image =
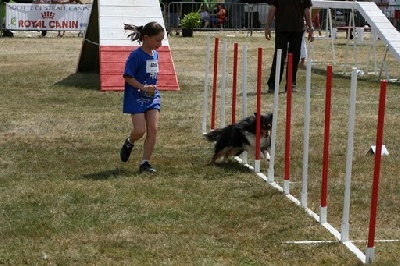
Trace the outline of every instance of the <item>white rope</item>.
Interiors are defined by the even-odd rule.
[[[96,42],[94,42],[88,39],[84,39],[85,41],[95,45],[100,46],[100,44]]]

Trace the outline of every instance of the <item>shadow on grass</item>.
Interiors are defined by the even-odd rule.
[[[91,90],[100,90],[100,75],[97,73],[74,73],[76,74],[72,74],[65,78],[55,83],[55,85],[62,86],[79,88]]]
[[[246,173],[250,173],[253,171],[244,165],[236,161],[229,161],[227,162],[223,162],[214,164],[213,166],[221,168],[227,171],[234,172]]]
[[[123,177],[129,175],[136,175],[136,173],[134,172],[128,171],[124,169],[116,168],[117,169],[106,170],[98,172],[91,173],[82,175],[81,178],[85,179],[94,180],[105,180],[118,178]]]
[[[270,96],[271,98],[272,100],[274,96],[274,94],[273,93],[269,93],[265,91],[267,90],[263,90],[261,91],[261,95],[263,95]],[[247,96],[257,96],[257,92],[249,92],[248,91]],[[286,90],[285,92],[283,89],[281,91],[280,89],[278,93],[281,94],[286,94]]]

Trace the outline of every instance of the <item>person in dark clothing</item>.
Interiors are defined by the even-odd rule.
[[[0,28],[1,36],[6,37],[14,37],[14,33],[8,29],[6,27],[6,3],[16,3],[12,0],[6,0],[2,1],[0,0]]]
[[[295,91],[296,85],[296,74],[300,56],[301,44],[304,31],[304,20],[306,23],[308,34],[308,41],[312,42],[314,40],[312,23],[310,11],[310,7],[312,6],[311,0],[301,0],[297,1],[285,0],[270,0],[270,6],[266,21],[265,32],[265,37],[267,40],[271,40],[271,32],[270,27],[273,20],[275,17],[275,49],[274,56],[271,68],[270,76],[267,83],[268,87],[268,93],[274,93],[275,89],[275,74],[277,51],[278,49],[282,49],[282,62],[280,71],[279,84],[282,80],[283,71],[285,66],[285,59],[288,52],[293,54],[292,77],[292,85],[293,91]],[[285,84],[285,91],[286,89],[288,84]]]
[[[33,0],[33,3],[38,4],[46,4],[59,3],[59,0]],[[41,33],[41,37],[46,37],[47,33],[47,31],[46,30],[42,30]]]

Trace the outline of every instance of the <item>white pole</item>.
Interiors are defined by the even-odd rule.
[[[310,49],[308,50],[311,50],[311,56],[309,56],[310,52],[307,52],[307,56],[306,57],[307,61],[310,60],[312,62],[316,62],[315,57],[315,51],[313,42],[312,41],[309,45]]]
[[[354,64],[356,64],[356,54],[355,56],[356,48],[356,44],[354,38],[355,33],[354,15],[353,8],[350,13],[349,26],[349,27],[347,30],[347,34],[345,54],[345,58],[348,58],[348,56],[350,40],[351,35],[353,36],[353,40],[354,58]],[[348,60],[345,60],[344,64],[343,65],[343,73],[345,74],[348,72],[346,72]]]
[[[281,65],[282,57],[282,49],[277,49],[276,60],[275,81],[274,103],[273,108],[273,119],[272,123],[271,142],[271,150],[269,166],[268,173],[268,182],[273,184],[274,180],[274,164],[275,154],[276,134],[277,130],[278,110],[278,103],[279,85],[279,81]]]
[[[243,46],[242,65],[242,95],[243,99],[242,106],[243,106],[242,115],[243,118],[247,117],[247,46],[245,45]]]
[[[259,160],[255,160],[254,165],[255,165],[254,169],[255,173],[260,173],[260,160],[258,159]]]
[[[245,118],[247,117],[247,46],[245,45],[243,46],[242,63],[242,117]],[[247,153],[248,152],[244,151],[241,156],[242,157],[242,161],[245,165],[247,162]]]
[[[325,38],[328,34],[328,31],[331,32],[329,29],[329,18],[330,8],[327,8],[327,10],[325,20],[326,21],[325,26]]]
[[[336,27],[334,31],[333,27],[332,16],[331,9],[328,9],[328,22],[330,29],[331,36],[331,40],[332,58],[332,64],[335,65],[335,43],[337,30]]]
[[[243,46],[242,63],[242,106],[243,108],[242,113],[242,117],[245,118],[247,117],[247,46],[245,45]]]
[[[349,122],[348,137],[346,157],[346,170],[344,198],[343,213],[341,229],[341,241],[344,242],[349,240],[349,226],[350,206],[351,184],[352,165],[353,155],[353,147],[354,131],[355,111],[356,103],[357,81],[357,67],[352,68],[351,82],[350,101]]]
[[[308,180],[308,166],[309,144],[310,122],[310,105],[311,99],[310,101],[311,81],[311,60],[307,59],[306,80],[305,102],[304,107],[305,112],[304,117],[304,129],[303,152],[303,164],[302,181],[301,204],[304,208],[307,208]]]
[[[225,127],[226,119],[226,79],[227,59],[227,42],[225,39],[223,42],[223,56],[222,61],[223,59],[222,74],[221,94],[221,128]]]
[[[375,259],[375,247],[369,247],[371,248],[367,248],[365,254],[366,258],[365,263],[372,263]]]
[[[370,73],[370,66],[371,56],[373,56],[373,53],[369,52],[368,54],[368,58],[367,63],[365,69],[366,70],[365,72],[367,75],[369,71]],[[373,49],[372,38],[372,32],[370,35],[370,41],[368,42],[369,48]],[[369,51],[371,51],[370,49]]]
[[[358,66],[358,55],[357,40],[358,36],[357,35],[357,39],[355,35],[356,35],[356,28],[355,23],[354,12],[351,12],[351,16],[353,20],[353,43],[354,55],[354,59],[355,63],[354,64],[357,68]],[[354,11],[353,9],[352,11]]]
[[[371,29],[372,33],[373,33],[371,38],[373,39],[373,48],[374,54],[373,52],[374,56],[374,73],[377,73],[378,69],[377,71],[377,58],[376,47],[377,37],[378,39],[376,31],[372,30]]]
[[[203,111],[202,130],[203,134],[207,134],[206,122],[207,118],[208,102],[208,97],[209,81],[210,55],[210,37],[208,34],[207,38],[206,51],[205,74],[204,79],[204,84],[203,103]]]
[[[324,207],[320,207],[320,218],[319,222],[322,224],[327,223],[327,208],[326,206]]]

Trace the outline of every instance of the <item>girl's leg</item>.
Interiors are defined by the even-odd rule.
[[[137,114],[133,114],[131,115],[132,121],[133,129],[130,134],[130,141],[133,145],[133,143],[141,138],[142,138],[146,131],[146,121],[145,114],[143,113],[139,113]]]
[[[146,126],[146,138],[144,144],[143,151],[143,155],[142,159],[145,160],[149,161],[153,152],[154,147],[156,142],[157,133],[159,121],[159,110],[155,109],[150,109],[152,110],[148,110],[145,114]]]
[[[133,147],[136,140],[137,141],[138,140],[144,135],[145,131],[145,115],[146,114],[143,113],[139,114],[132,114],[131,117],[132,121],[133,129],[130,134],[129,138],[126,139],[121,149],[120,154],[121,161],[126,162],[128,161]]]

